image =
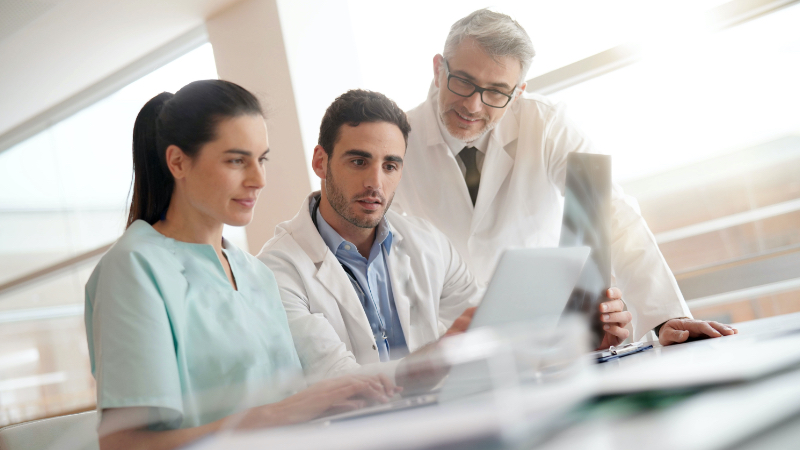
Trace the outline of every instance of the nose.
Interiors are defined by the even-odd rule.
[[[364,181],[364,187],[368,189],[376,191],[380,191],[382,187],[382,178],[383,174],[381,164],[373,164],[369,170],[365,171],[366,175]]]
[[[258,189],[258,190],[262,189],[265,185],[266,181],[266,171],[264,165],[259,163],[251,164],[246,173],[245,185],[250,188]]]
[[[481,111],[483,105],[481,98],[481,94],[475,91],[470,97],[464,98],[463,103],[464,108],[470,113],[477,113]]]

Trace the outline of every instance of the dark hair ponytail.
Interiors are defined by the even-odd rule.
[[[168,208],[174,188],[174,180],[166,164],[166,148],[175,144],[190,158],[195,157],[203,145],[215,139],[216,127],[221,120],[244,115],[264,115],[258,99],[247,90],[233,83],[221,80],[200,80],[186,85],[174,94],[164,92],[150,99],[140,111],[135,121],[133,133],[133,169],[134,175],[132,199],[127,226],[140,219],[152,225],[158,221]]]

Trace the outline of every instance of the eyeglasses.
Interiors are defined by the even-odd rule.
[[[444,59],[445,68],[447,76],[447,86],[450,91],[455,94],[462,97],[471,97],[475,92],[479,93],[482,103],[490,107],[497,108],[504,108],[510,102],[517,90],[516,85],[510,95],[494,89],[487,89],[479,87],[470,81],[450,73],[448,63]]]

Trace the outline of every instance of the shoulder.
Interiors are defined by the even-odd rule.
[[[409,135],[409,143],[408,147],[413,150],[416,142],[425,143],[427,136],[431,131],[431,125],[435,126],[435,98],[429,98],[414,108],[406,112],[407,119],[411,127],[411,131]]]
[[[99,266],[116,266],[149,265],[168,266],[178,263],[169,243],[169,239],[159,233],[144,221],[138,220],[131,225],[101,259]]]
[[[303,274],[315,273],[315,266],[312,260],[290,233],[284,231],[276,235],[266,243],[257,257],[263,267],[271,271],[279,286],[284,287],[290,283],[294,284],[303,278]]]
[[[429,106],[430,102],[428,99],[410,110],[406,111],[406,115],[409,121],[412,126],[412,130],[415,123],[421,120],[424,113],[424,109]]]
[[[86,284],[85,291],[88,303],[93,303],[102,299],[103,304],[113,304],[144,305],[168,295],[182,292],[185,286],[184,267],[170,247],[168,238],[158,233],[149,225],[142,221],[137,221],[129,227],[121,237],[100,260]],[[138,298],[139,302],[131,302],[132,298]]]
[[[300,253],[304,253],[300,241],[304,241],[310,238],[308,234],[309,228],[316,232],[309,214],[309,203],[314,195],[319,193],[314,191],[302,204],[299,211],[292,219],[282,222],[276,226],[274,236],[265,243],[259,252],[257,258],[263,262],[278,255],[282,255],[285,257],[299,256]]]
[[[511,111],[518,116],[534,114],[546,119],[553,117],[561,113],[564,109],[564,103],[556,102],[540,94],[534,93],[524,92],[514,104]]]
[[[392,229],[404,237],[412,241],[413,245],[419,245],[424,241],[423,247],[433,241],[445,244],[448,242],[446,236],[435,226],[430,222],[422,218],[401,213],[390,210],[386,214],[386,218]]]
[[[276,230],[276,235],[266,242],[259,253],[257,259],[266,264],[276,260],[293,260],[302,255],[305,256],[298,243],[287,229],[280,228]]]

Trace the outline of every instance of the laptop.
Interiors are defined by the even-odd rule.
[[[539,324],[554,326],[564,310],[577,282],[590,253],[590,247],[583,246],[566,248],[522,248],[506,250],[502,255],[488,286],[486,293],[475,314],[469,328],[473,329],[481,327],[499,327],[508,324],[527,321],[537,318]]]
[[[555,327],[565,309],[570,296],[590,253],[590,247],[572,247],[568,248],[509,249],[503,253],[487,289],[470,325],[469,330],[485,327],[503,327],[537,318],[537,326]],[[331,422],[435,404],[440,400],[447,401],[486,391],[492,388],[485,363],[482,368],[470,363],[454,366],[443,383],[439,394],[432,393],[409,397],[383,404],[318,419],[313,422]]]

